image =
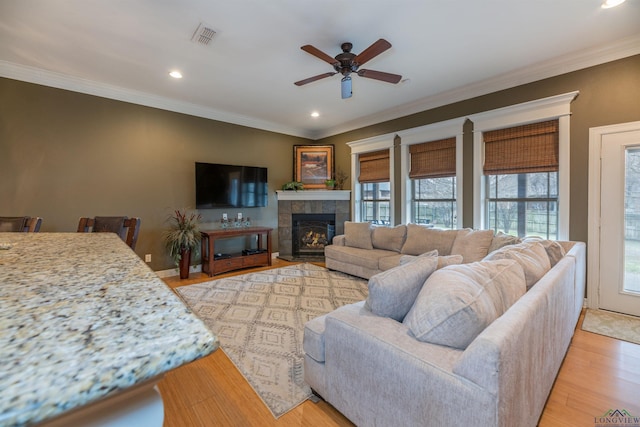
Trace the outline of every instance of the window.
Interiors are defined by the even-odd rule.
[[[484,168],[486,190],[485,209],[486,228],[522,237],[529,235],[536,235],[551,239],[558,239],[558,120],[547,121],[484,132],[485,163]]]
[[[382,224],[389,225],[391,222],[391,211],[390,204],[391,198],[390,175],[390,160],[389,149],[367,153],[363,153],[358,156],[359,166],[359,176],[358,180],[360,187],[361,202],[360,212],[361,214],[360,221],[369,221],[375,224]]]
[[[457,227],[456,194],[456,176],[443,178],[434,178],[418,179],[412,180],[412,211],[411,222],[422,224],[429,224],[439,228],[445,228],[449,229]]]
[[[577,95],[577,91],[477,114],[469,117],[474,127],[474,165],[473,172],[474,228],[489,228],[515,235],[536,235],[553,239],[569,240],[569,152],[570,104]]]
[[[390,225],[390,182],[383,183],[361,183],[361,192],[362,196],[361,203],[361,220],[371,222],[375,224]]]
[[[456,137],[441,140],[411,145],[409,149],[410,157],[410,166],[409,177],[411,181],[411,221],[415,223],[430,224],[439,228],[457,228],[456,195],[457,191],[456,182]]]
[[[488,175],[486,180],[487,189],[486,208],[487,228],[522,237],[529,235],[533,235],[551,239],[558,239],[558,172],[543,172],[541,173]]]

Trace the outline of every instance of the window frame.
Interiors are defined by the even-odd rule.
[[[569,184],[570,170],[570,104],[580,92],[571,92],[489,111],[469,116],[474,125],[473,136],[474,157],[473,180],[473,198],[474,204],[473,227],[479,229],[485,228],[487,199],[485,181],[483,172],[484,154],[483,132],[493,130],[554,119],[559,119],[559,159],[558,182],[558,240],[569,240],[569,222],[570,188]]]

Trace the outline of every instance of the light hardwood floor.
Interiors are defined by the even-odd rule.
[[[326,402],[315,403],[307,401],[276,420],[222,350],[217,350],[211,355],[168,373],[159,384],[165,407],[165,427],[256,426],[353,426],[350,422]],[[595,426],[595,419],[610,409],[625,409],[633,415],[640,416],[640,345],[633,344],[586,332],[581,330],[582,315],[569,349],[539,423],[540,426],[557,427],[579,426],[584,427]],[[164,281],[172,288],[210,280],[205,274],[192,274],[189,279],[168,278]],[[215,276],[219,278],[265,269],[259,268]],[[292,264],[282,260],[275,260],[273,268]]]

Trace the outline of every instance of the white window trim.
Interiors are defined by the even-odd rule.
[[[476,114],[469,117],[474,124],[474,135],[473,139],[474,155],[473,190],[474,209],[473,228],[483,228],[485,220],[485,208],[486,196],[483,181],[484,148],[482,136],[483,132],[547,120],[559,119],[559,167],[558,180],[559,184],[558,195],[558,240],[569,240],[570,168],[570,104],[579,93],[579,90],[563,94]]]
[[[390,188],[391,192],[390,203],[390,225],[395,224],[394,219],[394,207],[395,203],[394,190],[394,141],[396,134],[392,133],[350,142],[346,144],[351,148],[351,165],[352,187],[352,196],[351,209],[354,221],[361,221],[362,216],[361,209],[361,187],[357,178],[359,175],[359,168],[358,155],[365,153],[388,149],[390,154]]]
[[[463,128],[466,118],[458,118],[432,124],[405,130],[398,133],[401,139],[401,199],[402,203],[401,210],[401,217],[405,224],[411,222],[411,179],[409,178],[410,164],[409,146],[429,141],[434,141],[455,136],[456,140],[456,200],[457,220],[456,227],[461,229],[463,224],[462,211],[463,195],[462,191],[463,187]]]

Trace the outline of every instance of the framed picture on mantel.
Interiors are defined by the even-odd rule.
[[[305,189],[326,189],[325,181],[333,178],[334,172],[334,145],[294,145],[294,181],[302,182]]]

